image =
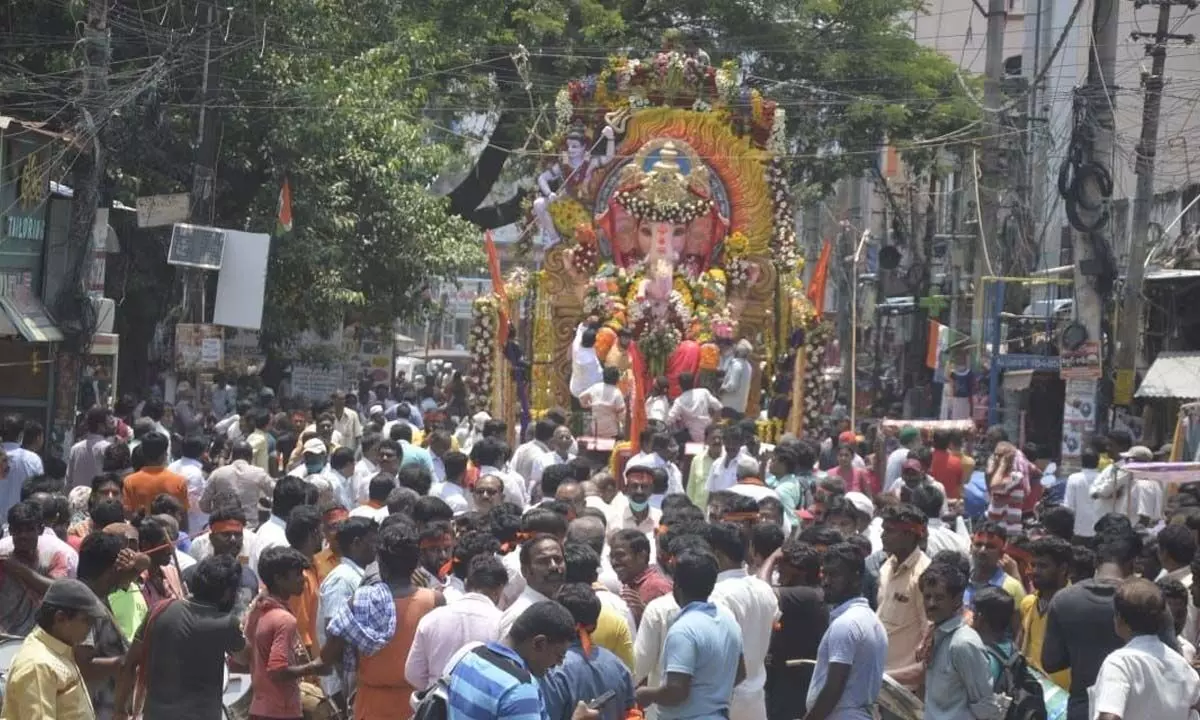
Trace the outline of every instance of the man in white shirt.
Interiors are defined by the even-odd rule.
[[[219,497],[223,495],[235,498],[248,518],[254,518],[246,523],[251,530],[258,527],[258,508],[261,500],[272,496],[274,482],[267,472],[252,464],[253,450],[247,442],[240,440],[232,444],[230,451],[231,462],[212,471],[199,502],[199,507],[202,512],[211,513]]]
[[[181,448],[182,457],[168,465],[167,470],[183,476],[187,482],[188,502],[188,528],[191,533],[197,534],[208,525],[208,513],[201,510],[200,501],[205,492],[207,482],[201,459],[205,449],[204,440],[198,436],[191,436],[183,440]]]
[[[73,445],[69,453],[67,475],[68,489],[83,486],[89,486],[94,477],[102,473],[103,455],[110,443],[107,437],[109,430],[109,411],[95,406],[86,413],[86,437]],[[10,483],[9,487],[15,489],[12,503],[14,506],[19,498],[20,485]],[[13,490],[5,493],[6,503]]]
[[[528,481],[527,495],[532,503],[542,500],[541,485],[542,476],[546,468],[555,465],[569,463],[573,457],[569,451],[573,438],[569,428],[563,424],[556,427],[550,443],[550,450],[535,458],[532,466],[531,475]]]
[[[722,441],[724,445],[724,453],[712,463],[707,480],[707,489],[710,494],[716,492],[727,490],[737,482],[737,460],[739,456],[754,457],[745,450],[742,436],[737,427],[732,425],[725,428],[722,434]]]
[[[509,447],[504,441],[493,438],[482,438],[472,446],[469,457],[471,461],[479,470],[478,478],[490,475],[495,476],[502,481],[504,489],[503,501],[515,504],[523,510],[529,505],[529,490],[524,478],[505,468]]]
[[[900,446],[889,454],[886,462],[884,482],[881,487],[886,491],[890,491],[895,483],[899,480],[904,462],[908,460],[910,452],[919,449],[921,441],[920,432],[914,426],[905,426],[900,431],[898,437]]]
[[[1100,516],[1097,501],[1091,497],[1091,488],[1099,473],[1098,467],[1099,457],[1095,449],[1089,445],[1082,448],[1080,460],[1082,471],[1069,475],[1064,496],[1064,505],[1074,512],[1074,541],[1079,544],[1089,544],[1095,533],[1094,525]]]
[[[736,524],[721,523],[709,526],[706,536],[719,563],[717,582],[710,596],[710,602],[731,612],[742,630],[745,679],[734,688],[730,701],[729,720],[766,720],[765,692],[766,669],[765,663],[775,622],[780,616],[777,597],[774,590],[765,582],[747,574],[744,568],[746,549],[741,529]]]
[[[554,537],[547,536],[525,542],[518,551],[521,573],[526,585],[523,591],[505,610],[501,618],[499,635],[502,641],[518,617],[533,604],[552,598],[564,581],[565,569],[565,559],[562,544]]]
[[[21,442],[24,425],[18,417],[10,415],[0,420],[0,440],[3,444],[3,452],[8,457],[8,472],[0,486],[0,517],[7,517],[7,511],[19,502],[21,488],[28,478],[44,474],[43,463],[38,455],[23,448]]]
[[[593,323],[579,324],[572,345],[572,371],[569,383],[569,389],[573,397],[577,399],[588,389],[594,385],[603,381],[602,368],[594,347],[596,342],[597,332]]]
[[[355,503],[365,501],[366,497],[367,487],[371,477],[380,472],[379,459],[379,448],[383,437],[380,433],[368,432],[361,438],[360,445],[361,458],[356,461],[352,481],[352,493]]]
[[[778,492],[766,486],[762,479],[759,462],[748,455],[739,455],[736,459],[737,482],[728,489],[731,492],[749,497],[757,502],[769,497],[779,499]]]
[[[667,417],[667,425],[672,428],[681,427],[686,429],[692,442],[703,443],[706,430],[720,414],[722,407],[722,402],[705,387],[696,387],[694,375],[686,372],[679,375],[679,383],[682,393],[674,400]]]
[[[346,407],[346,397],[344,391],[338,390],[331,395],[332,409],[334,420],[334,431],[340,434],[342,440],[340,444],[353,450],[357,449],[364,430],[358,411]]]
[[[655,432],[649,436],[649,453],[644,449],[628,461],[626,467],[638,465],[661,468],[666,472],[668,481],[665,495],[684,493],[682,474],[674,460],[679,451],[679,445],[674,436],[666,432]],[[643,439],[642,448],[646,448],[647,444]]]
[[[325,471],[328,461],[327,446],[320,438],[312,438],[305,442],[302,448],[302,462],[288,472],[288,476],[295,477],[302,479],[312,475],[319,475]]]
[[[754,348],[748,340],[742,339],[735,346],[732,357],[727,366],[720,390],[721,394],[721,401],[725,409],[733,419],[742,419],[746,411],[752,378],[752,369],[749,359]]]
[[[591,421],[587,428],[596,438],[616,438],[621,436],[626,407],[626,402],[623,394],[617,386],[621,376],[620,370],[614,366],[603,369],[603,381],[592,386],[578,396],[581,406],[591,410]]]
[[[465,454],[455,451],[450,451],[444,456],[443,463],[445,470],[445,477],[444,481],[433,483],[429,495],[441,498],[449,505],[455,516],[468,512],[470,504],[469,496],[463,486],[468,460]]]
[[[257,573],[259,559],[263,551],[271,547],[286,547],[290,546],[286,536],[286,519],[294,508],[308,503],[309,495],[308,486],[304,480],[291,476],[285,476],[276,483],[272,495],[272,508],[270,518],[260,526],[255,535],[255,541],[250,549],[249,556],[250,568]]]
[[[533,438],[520,445],[514,453],[510,465],[512,470],[523,477],[528,484],[531,480],[534,463],[538,457],[550,451],[550,444],[558,424],[549,418],[541,418],[533,424]]]
[[[435,609],[420,619],[405,665],[405,677],[410,686],[420,691],[429,687],[448,671],[447,663],[459,649],[470,643],[499,642],[502,612],[496,606],[508,578],[505,568],[497,557],[482,554],[471,559],[465,586],[466,594],[450,603]]]
[[[1149,580],[1135,578],[1126,581],[1117,588],[1113,601],[1117,634],[1126,641],[1126,645],[1110,653],[1101,666],[1094,685],[1089,690],[1090,709],[1089,717],[1098,720],[1136,720],[1166,718],[1187,718],[1192,708],[1200,702],[1200,677],[1181,655],[1163,643],[1157,636],[1165,619],[1166,607],[1161,591]]]
[[[329,496],[318,499],[321,505],[331,500],[345,507],[353,507],[355,500],[353,486],[353,477],[355,465],[354,452],[346,447],[340,447],[332,453],[328,466],[322,474],[327,480],[330,487]]]

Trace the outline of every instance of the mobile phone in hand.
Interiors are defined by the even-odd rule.
[[[614,698],[616,694],[616,690],[610,690],[590,701],[587,705],[588,710],[597,710],[603,707],[607,703]]]

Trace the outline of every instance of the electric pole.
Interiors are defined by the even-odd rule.
[[[1157,0],[1158,10],[1157,28],[1154,33],[1132,32],[1133,39],[1149,38],[1145,53],[1153,58],[1150,73],[1144,79],[1145,92],[1141,133],[1136,153],[1136,187],[1132,213],[1132,228],[1124,293],[1123,312],[1116,364],[1117,371],[1129,377],[1136,371],[1138,358],[1138,339],[1141,328],[1145,257],[1153,198],[1156,152],[1168,41],[1179,40],[1190,43],[1193,35],[1178,35],[1170,33],[1171,0]],[[1135,9],[1154,2],[1135,0]],[[1128,403],[1132,398],[1116,397],[1115,403]]]
[[[1114,153],[1114,113],[1117,87],[1115,81],[1119,11],[1119,0],[1094,0],[1092,21],[1092,43],[1086,85],[1076,91],[1073,126],[1067,161],[1070,180],[1059,179],[1067,215],[1073,228],[1071,235],[1074,262],[1074,307],[1076,321],[1086,329],[1088,341],[1103,343],[1102,323],[1105,297],[1111,290],[1115,270],[1110,242],[1110,200],[1113,187],[1111,176]],[[1098,396],[1098,380],[1073,380],[1066,383],[1062,467],[1069,470],[1075,468],[1081,447],[1087,437],[1099,431],[1106,416],[1106,399]],[[1073,415],[1074,407],[1092,407],[1091,416],[1081,419]]]
[[[213,106],[220,88],[220,59],[213,59],[213,44],[216,31],[216,9],[213,2],[208,2],[203,67],[201,77],[201,95],[193,173],[190,220],[195,225],[208,225],[213,222],[215,213],[215,190],[213,180],[218,141],[219,109]],[[184,318],[190,323],[203,323],[205,318],[205,271],[195,268],[186,268],[185,273]]]
[[[90,346],[95,328],[95,313],[84,287],[84,277],[91,259],[97,211],[102,200],[108,145],[105,138],[114,108],[107,107],[111,50],[108,20],[110,0],[88,0],[82,29],[80,90],[75,103],[78,115],[76,126],[81,150],[75,158],[71,172],[73,191],[66,245],[65,275],[51,307],[66,339],[57,362],[57,382],[63,388],[55,397],[67,399],[54,407],[54,435],[66,439],[68,449],[73,429],[78,384],[84,355]]]
[[[973,288],[977,309],[972,329],[973,338],[981,353],[986,344],[983,337],[984,317],[977,307],[984,302],[983,275],[996,270],[987,268],[991,248],[998,248],[997,236],[1000,225],[1000,189],[1005,187],[1007,176],[1001,136],[1003,129],[1002,117],[1004,98],[1001,86],[1004,73],[1004,44],[1008,7],[1007,0],[988,0],[986,40],[984,93],[985,134],[978,168],[972,166],[972,173],[979,199],[978,245],[974,254],[974,279]]]

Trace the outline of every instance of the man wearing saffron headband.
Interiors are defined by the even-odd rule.
[[[927,620],[919,583],[920,576],[930,564],[930,558],[919,548],[927,533],[926,518],[923,512],[909,504],[884,508],[882,512],[882,546],[888,558],[880,569],[880,588],[878,598],[878,616],[888,635],[887,671],[899,670],[915,664],[917,651],[926,628]]]
[[[442,590],[451,570],[450,562],[454,546],[453,531],[448,521],[434,521],[420,530],[420,564],[416,572],[420,576],[420,582],[414,581],[415,585],[439,591]]]
[[[230,557],[237,561],[244,553],[244,546],[247,536],[253,541],[253,534],[247,531],[245,525],[245,517],[240,503],[230,502],[216,506],[210,515],[209,522],[209,533],[205,536],[211,544],[212,555]],[[239,563],[241,570],[238,591],[234,600],[233,613],[242,618],[259,589],[259,578],[246,564]],[[183,571],[183,580],[189,586],[198,566],[194,565]]]
[[[609,691],[615,691],[615,696],[600,709],[600,717],[604,720],[624,720],[626,713],[635,706],[634,689],[629,669],[614,653],[592,642],[591,634],[595,632],[602,610],[602,604],[590,586],[585,583],[570,583],[562,585],[554,599],[570,612],[577,628],[578,638],[569,645],[563,661],[539,679],[547,717],[555,719],[568,717],[579,702],[589,702]]]
[[[993,521],[986,521],[977,528],[972,539],[972,571],[969,584],[964,594],[964,603],[967,609],[973,609],[974,594],[979,590],[989,586],[1003,589],[1012,596],[1018,608],[1025,596],[1024,589],[1020,581],[1006,574],[1000,565],[1008,542],[1008,532],[1003,524]]]

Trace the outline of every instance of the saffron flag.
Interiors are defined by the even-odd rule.
[[[289,177],[285,176],[280,190],[278,203],[277,218],[277,234],[280,235],[291,231],[293,227],[292,201]]]
[[[823,315],[830,258],[832,250],[832,244],[829,240],[825,240],[816,266],[811,279],[807,297],[814,307],[817,316]]]
[[[492,231],[488,229],[485,233],[484,241],[490,276],[493,288],[493,292],[496,296],[498,301],[498,316],[499,320],[498,341],[501,346],[507,342],[509,329],[508,304],[499,258]]]

